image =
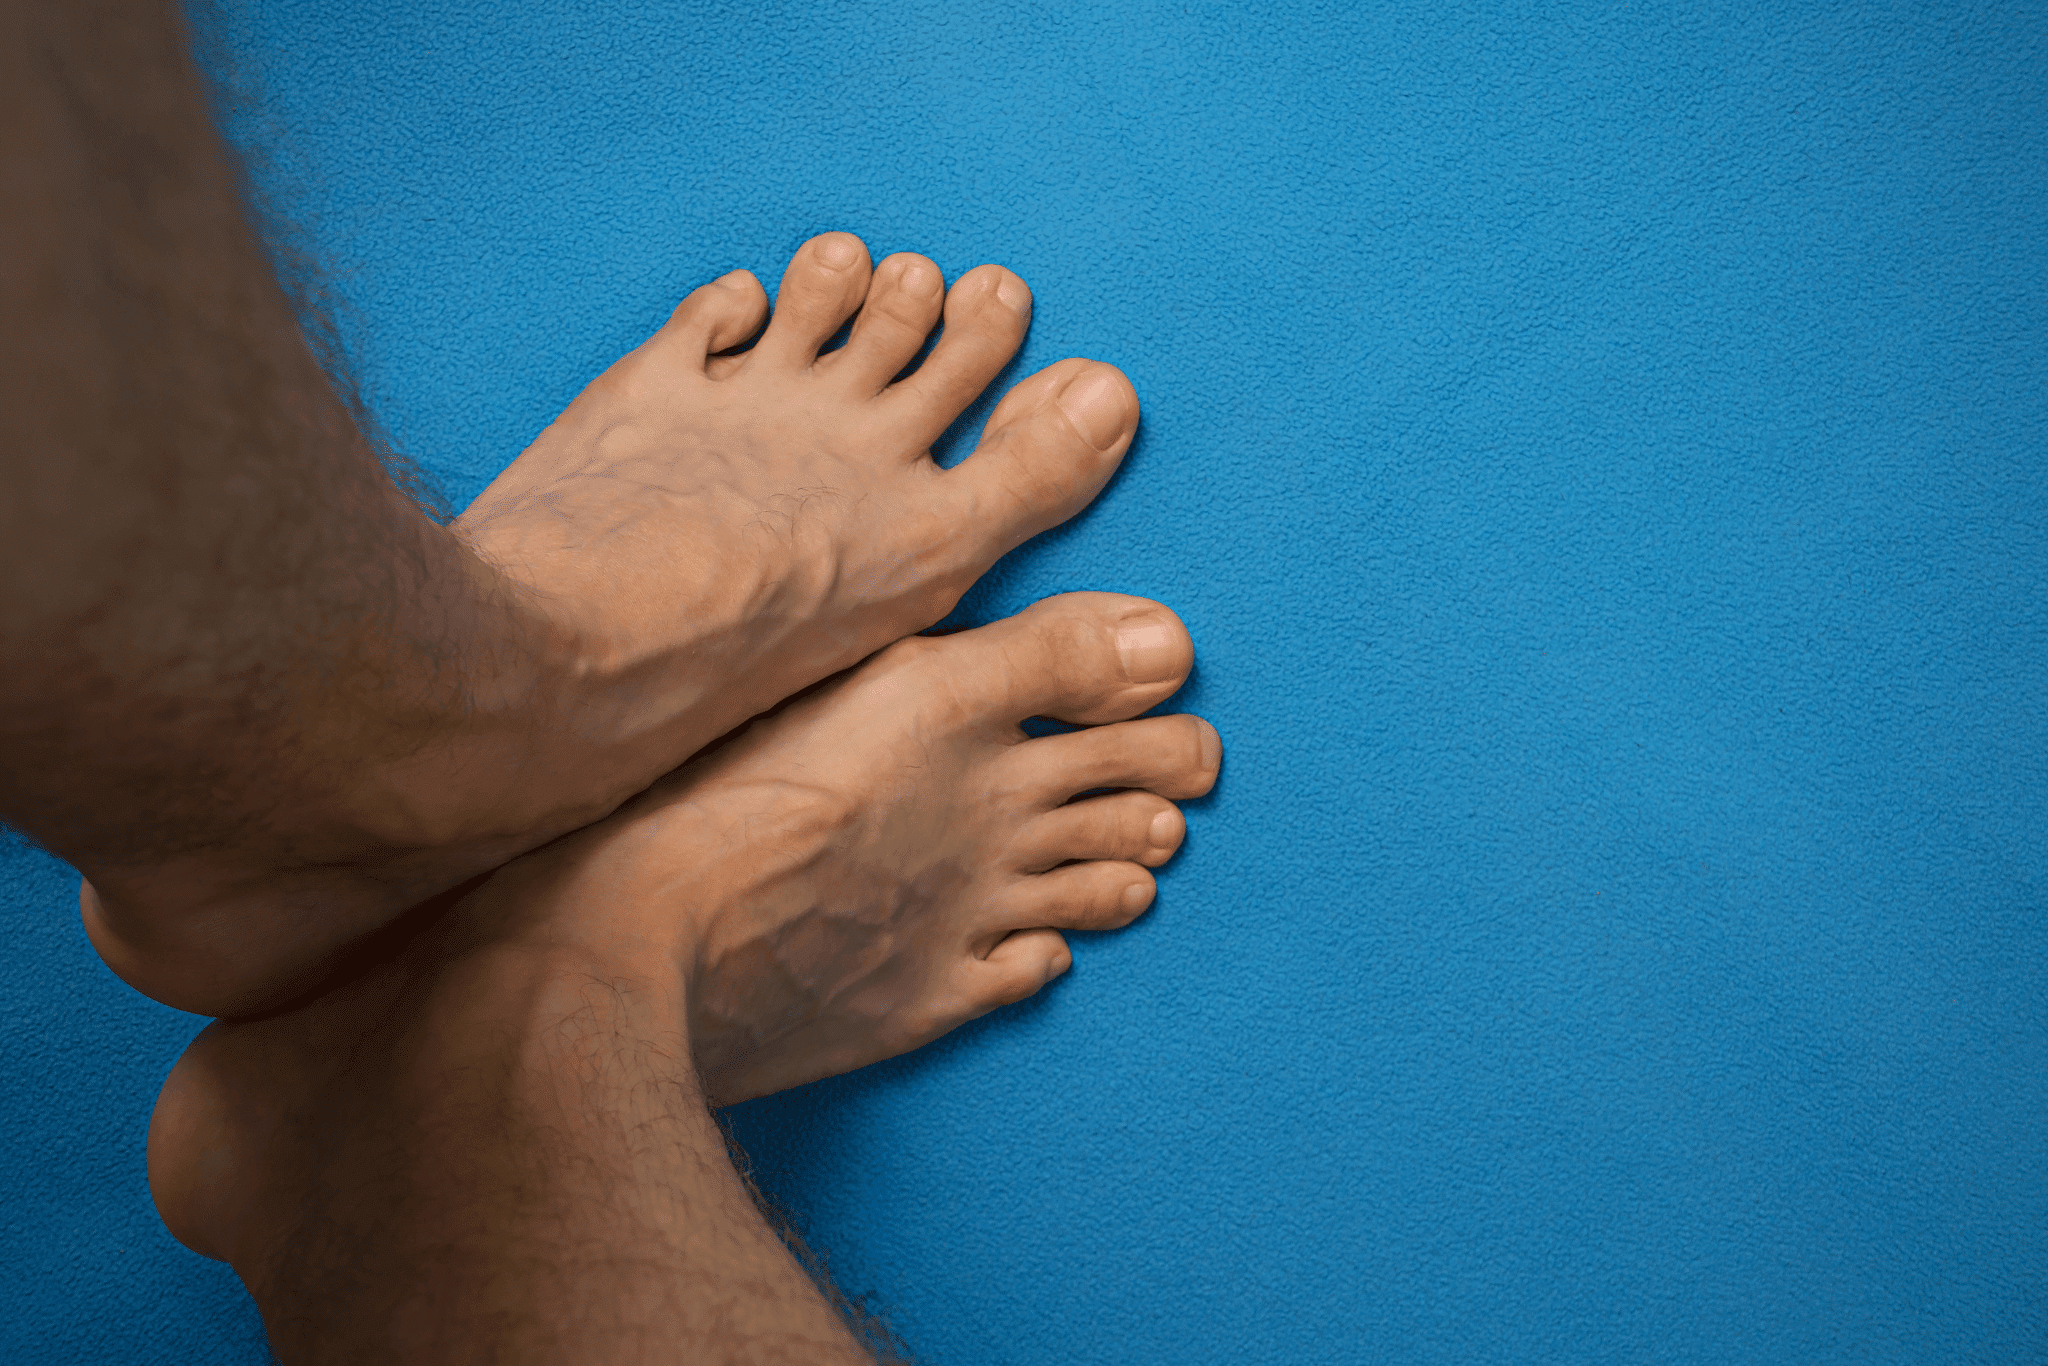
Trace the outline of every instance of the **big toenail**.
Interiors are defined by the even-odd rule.
[[[1174,811],[1162,811],[1153,818],[1148,831],[1148,838],[1151,845],[1160,848],[1170,847],[1173,842],[1180,819]]]
[[[1020,280],[1007,272],[999,277],[995,292],[998,300],[1013,312],[1022,313],[1028,310],[1031,303],[1031,296],[1029,291]]]
[[[938,293],[942,285],[941,278],[936,270],[921,263],[905,265],[899,277],[898,286],[901,291],[913,297],[928,298]]]
[[[1106,451],[1122,438],[1127,429],[1126,408],[1121,386],[1114,371],[1105,367],[1092,369],[1068,383],[1058,394],[1056,401],[1084,438],[1100,451]]]
[[[1127,888],[1122,897],[1124,907],[1127,911],[1135,913],[1144,909],[1151,899],[1151,892],[1148,884],[1134,883]]]
[[[1124,672],[1131,682],[1141,684],[1164,682],[1176,676],[1179,670],[1179,653],[1175,632],[1166,623],[1142,620],[1124,623],[1117,631],[1117,646]]]
[[[829,269],[838,270],[849,268],[859,260],[859,253],[850,238],[843,236],[832,236],[819,239],[814,250],[814,256],[818,263]]]

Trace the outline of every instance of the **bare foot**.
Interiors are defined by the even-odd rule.
[[[1006,621],[949,637],[908,639],[672,775],[603,826],[505,871],[489,890],[547,910],[544,933],[601,952],[592,932],[641,944],[669,937],[688,988],[692,1048],[708,1095],[724,1105],[839,1073],[913,1049],[994,1008],[1030,995],[1071,964],[1060,930],[1117,928],[1144,912],[1155,896],[1151,869],[1170,859],[1185,831],[1174,801],[1207,793],[1221,761],[1220,741],[1208,723],[1186,714],[1124,721],[1170,697],[1191,667],[1191,648],[1179,620],[1159,604],[1119,595],[1080,592],[1047,600]],[[1027,739],[1018,722],[1036,715],[1092,724],[1086,731]]]
[[[1221,762],[1215,730],[1189,715],[1125,721],[1170,696],[1191,667],[1188,637],[1169,610],[1141,599],[1092,592],[1046,600],[1016,617],[955,636],[908,639],[688,765],[610,819],[503,869],[388,965],[286,1016],[210,1027],[176,1067],[162,1094],[150,1135],[151,1185],[170,1231],[199,1252],[233,1261],[253,1288],[334,1194],[352,1144],[403,1142],[365,1094],[408,1065],[408,1040],[456,1037],[412,1022],[478,963],[509,950],[536,960],[604,965],[593,974],[606,982],[679,981],[696,1076],[707,1099],[726,1104],[858,1067],[915,1048],[968,1020],[1033,993],[1071,964],[1060,930],[1113,928],[1136,918],[1154,898],[1151,872],[1178,848],[1185,826],[1172,800],[1206,793]],[[1085,731],[1028,739],[1017,723],[1040,714],[1091,725]]]
[[[931,460],[928,447],[1011,359],[1029,323],[1030,292],[1014,274],[990,264],[968,272],[948,291],[930,260],[896,254],[872,271],[859,240],[834,232],[807,242],[785,272],[774,315],[750,351],[719,355],[760,330],[768,305],[759,282],[742,270],[693,292],[655,336],[606,371],[472,504],[456,529],[505,576],[498,589],[539,635],[517,650],[546,680],[466,702],[463,715],[493,720],[480,740],[452,721],[339,797],[345,836],[291,849],[291,867],[144,866],[80,891],[88,933],[114,971],[155,998],[201,1014],[240,1015],[272,1010],[332,979],[333,957],[413,903],[600,818],[720,735],[813,683],[938,620],[1001,554],[1080,510],[1102,487],[1129,446],[1139,414],[1131,386],[1112,365],[1065,359],[1014,387],[992,413],[976,452],[949,470]],[[848,344],[821,356],[818,349],[857,311]],[[903,375],[942,317],[945,329],[927,358]]]
[[[690,294],[656,335],[597,378],[457,522],[476,547],[543,597],[574,630],[593,676],[623,683],[577,723],[613,748],[624,771],[615,802],[744,720],[943,616],[1001,554],[1080,511],[1100,490],[1129,446],[1139,411],[1130,383],[1112,365],[1064,360],[1015,386],[991,416],[977,451],[951,470],[933,463],[929,446],[1013,357],[1029,323],[1032,296],[1022,280],[997,265],[978,266],[945,290],[939,269],[923,256],[894,254],[871,272],[863,244],[848,233],[829,233],[808,241],[785,271],[772,320],[748,352],[719,355],[757,332],[769,308],[757,279],[739,270]],[[946,328],[928,358],[902,375],[942,318]],[[820,348],[858,311],[848,343],[821,356]]]

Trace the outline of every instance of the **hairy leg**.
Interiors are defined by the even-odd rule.
[[[736,1199],[704,1110],[900,1054],[1043,985],[1071,962],[1060,931],[1121,926],[1152,902],[1152,869],[1171,856],[1185,828],[1172,800],[1208,791],[1221,758],[1216,732],[1192,716],[1125,720],[1168,697],[1189,670],[1191,651],[1179,621],[1158,604],[1111,594],[1071,594],[962,635],[905,641],[700,758],[605,822],[501,870],[387,965],[289,1015],[211,1027],[167,1081],[150,1136],[151,1185],[170,1229],[195,1249],[231,1261],[257,1296],[284,1359],[466,1360],[460,1344],[501,1343],[505,1361],[546,1355],[575,1335],[594,1360],[633,1360],[642,1343],[686,1344],[709,1360],[776,1340],[755,1324],[811,1324],[796,1267],[767,1254],[757,1219]],[[1094,726],[1030,739],[1017,722],[1046,713]],[[409,1358],[405,1334],[430,1321],[441,1337]]]
[[[798,253],[761,343],[743,357],[713,357],[759,327],[767,300],[744,271],[692,293],[658,335],[599,378],[452,529],[436,525],[395,489],[308,348],[241,203],[169,0],[3,0],[0,15],[0,474],[0,814],[82,870],[87,927],[114,970],[162,1001],[209,1014],[268,1008],[317,984],[335,952],[415,903],[603,815],[718,735],[797,690],[936,620],[999,554],[1085,505],[1121,458],[1137,422],[1135,396],[1112,367],[1071,360],[1019,385],[968,462],[941,472],[926,447],[1013,353],[1029,317],[1029,292],[1008,272],[984,266],[947,289],[930,261],[896,256],[872,272],[857,240],[830,233]],[[896,378],[943,315],[945,335],[916,373]],[[820,357],[818,347],[858,309],[851,344]]]
[[[268,1106],[264,1128],[238,1127],[230,1137],[257,1155],[236,1165],[202,1206],[213,1243],[186,1233],[200,1250],[232,1261],[262,1310],[273,1348],[286,1363],[854,1362],[866,1359],[853,1336],[761,1217],[735,1171],[690,1065],[682,987],[672,973],[513,946],[435,943],[440,955],[360,980],[290,1015],[257,1024],[215,1025],[159,1105],[246,1119],[254,1106]],[[200,1139],[168,1117],[157,1129],[160,1148]]]

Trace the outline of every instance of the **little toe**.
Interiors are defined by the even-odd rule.
[[[886,419],[905,443],[918,449],[927,448],[990,383],[1015,354],[1027,330],[1031,313],[1031,294],[1022,279],[1000,266],[982,265],[964,274],[946,295],[943,310],[945,329],[934,349],[916,371],[889,389],[885,397]]]
[[[1012,782],[1052,805],[1097,788],[1142,789],[1171,800],[1186,800],[1205,795],[1213,786],[1221,763],[1221,739],[1207,722],[1192,715],[1167,715],[1039,738],[1017,746],[1003,761],[1013,769]]]
[[[899,253],[886,258],[877,268],[846,346],[821,360],[820,366],[867,398],[880,393],[914,359],[937,324],[945,295],[943,275],[930,259],[911,253]]]
[[[870,275],[866,247],[850,233],[832,232],[810,239],[794,256],[783,277],[769,324],[748,363],[786,370],[806,369],[815,361],[819,350],[858,309],[868,289]]]
[[[1139,404],[1129,380],[1114,365],[1069,358],[1020,383],[996,406],[975,452],[945,475],[966,506],[964,517],[1001,528],[999,554],[1076,514],[1100,492],[1128,449],[1138,424]]]
[[[653,345],[672,356],[677,363],[703,368],[711,355],[749,340],[759,329],[768,309],[766,293],[751,272],[738,269],[693,291],[679,304],[654,339]]]
[[[1133,790],[1072,802],[1037,817],[1021,831],[1014,849],[1019,870],[1037,874],[1076,860],[1121,860],[1156,868],[1169,860],[1185,836],[1185,821],[1175,804],[1149,791]]]
[[[985,955],[967,962],[964,996],[973,1017],[1033,995],[1046,984],[1071,968],[1073,956],[1059,931],[1041,925],[1008,933],[992,946]]]

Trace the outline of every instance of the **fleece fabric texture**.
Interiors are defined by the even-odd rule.
[[[1069,979],[910,1058],[742,1108],[737,1131],[836,1276],[932,1364],[1739,1363],[2048,1363],[2048,12],[2042,5],[1038,3],[238,0],[205,20],[241,94],[232,132],[329,277],[366,396],[392,437],[461,505],[689,288],[739,266],[772,283],[802,240],[831,227],[962,270],[999,260],[1036,289],[1034,331],[1003,385],[1072,353],[1123,366],[1147,414],[1127,467],[1087,515],[1011,555],[958,613],[987,621],[1062,589],[1122,589],[1171,603],[1193,630],[1200,671],[1174,703],[1218,725],[1228,760],[1149,916],[1127,932],[1077,940]],[[230,1273],[177,1249],[151,1215],[139,1155],[152,1089],[198,1024],[130,996],[89,956],[63,868],[25,848],[5,856],[5,1360],[260,1363],[260,1326]],[[966,456],[986,403],[943,446]]]

